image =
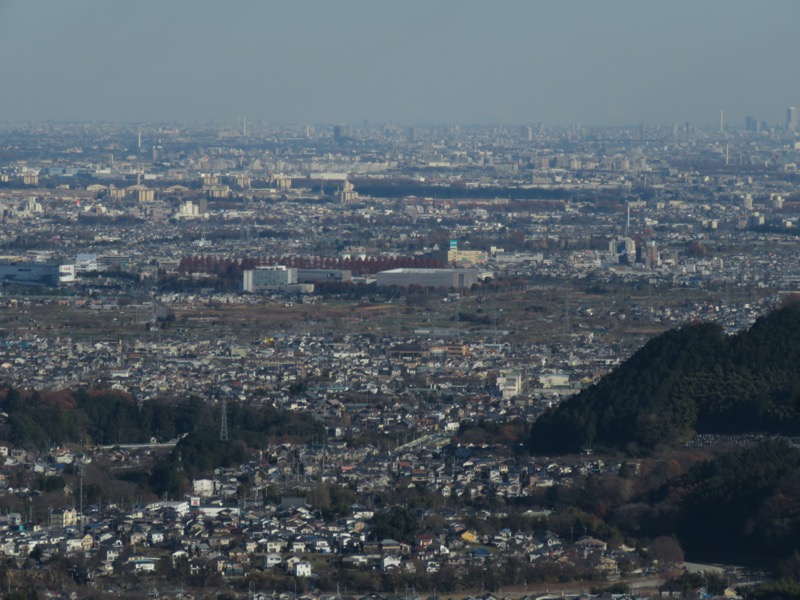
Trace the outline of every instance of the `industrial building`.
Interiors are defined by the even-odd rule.
[[[45,285],[54,286],[75,281],[75,268],[73,264],[42,263],[28,262],[0,263],[0,282],[28,285]]]
[[[447,260],[448,264],[453,264],[462,266],[485,265],[488,261],[488,253],[484,251],[474,251],[466,250],[450,249],[447,254]]]
[[[469,288],[478,281],[478,271],[474,269],[440,269],[410,268],[398,268],[377,273],[376,280],[378,286],[390,286],[394,285],[404,287],[415,285],[425,287],[462,289]]]
[[[448,264],[453,264],[460,267],[471,267],[477,265],[485,265],[488,261],[488,252],[477,250],[458,250],[458,241],[454,239],[450,241],[450,245],[446,255],[446,260]]]
[[[298,284],[298,269],[279,265],[277,266],[261,266],[243,272],[243,291],[253,293],[261,291],[282,291],[292,293],[309,293],[313,292],[314,286],[310,284]]]
[[[297,269],[297,282],[304,283],[335,282],[352,282],[352,274],[350,270],[313,269]]]

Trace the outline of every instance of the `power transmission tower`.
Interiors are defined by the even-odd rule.
[[[227,414],[227,399],[223,398],[221,408],[220,438],[220,441],[227,442],[229,438],[228,437]]]

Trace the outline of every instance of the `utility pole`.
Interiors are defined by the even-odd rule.
[[[85,473],[85,463],[81,462],[78,466],[79,494],[79,510],[80,518],[79,523],[81,534],[83,533],[84,521],[83,498],[83,481]]]
[[[181,501],[182,495],[182,483],[183,471],[182,454],[180,451],[178,454],[177,478],[178,480],[178,490],[177,501]]]

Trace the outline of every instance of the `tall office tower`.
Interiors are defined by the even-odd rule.
[[[522,126],[521,129],[521,136],[524,141],[533,141],[533,128],[529,126]]]
[[[786,127],[788,131],[793,132],[797,130],[798,123],[797,108],[793,106],[789,106],[786,111]]]
[[[759,130],[758,121],[755,117],[751,116],[747,116],[745,119],[745,127],[746,131],[751,132],[757,133]]]
[[[658,266],[659,262],[659,257],[657,245],[655,240],[648,240],[646,247],[646,253],[645,260],[647,268],[654,268]]]
[[[407,134],[408,142],[411,143],[415,143],[416,141],[416,131],[415,127],[411,126],[407,128]]]
[[[349,125],[335,125],[333,131],[333,138],[334,142],[338,143],[342,143],[350,140],[352,136],[352,132]]]

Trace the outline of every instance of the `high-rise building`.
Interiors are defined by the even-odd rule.
[[[333,129],[333,138],[334,142],[339,143],[346,142],[352,138],[352,133],[350,125],[336,125]]]
[[[342,203],[355,202],[358,198],[358,193],[354,189],[353,184],[345,179],[342,187],[338,193],[339,201]]]
[[[529,126],[522,126],[521,129],[521,136],[524,141],[529,141],[529,142],[533,140],[533,128]]]
[[[619,237],[610,241],[609,246],[609,252],[612,260],[617,263],[622,264],[627,264],[632,265],[636,260],[636,243],[634,239],[627,237]]]
[[[647,242],[646,249],[646,253],[645,260],[647,268],[656,268],[659,264],[659,255],[657,246],[656,241],[651,239]]]
[[[745,127],[746,131],[756,133],[759,131],[759,123],[756,117],[750,116],[745,117]]]
[[[797,108],[793,106],[789,106],[786,111],[786,127],[788,131],[793,132],[797,130],[798,123]]]

